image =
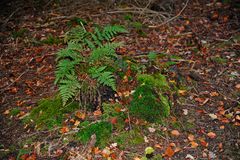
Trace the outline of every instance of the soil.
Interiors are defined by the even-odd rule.
[[[117,23],[127,26],[130,32],[117,38],[125,43],[121,55],[133,57],[138,54],[153,51],[181,57],[177,64],[169,68],[167,72],[169,80],[175,81],[178,86],[183,87],[178,94],[172,96],[173,104],[170,117],[165,127],[156,128],[165,132],[167,136],[162,137],[156,136],[156,132],[150,133],[148,137],[150,141],[135,147],[128,147],[124,150],[117,150],[118,155],[123,154],[122,159],[130,159],[141,156],[146,146],[154,146],[157,153],[165,154],[165,159],[192,159],[191,156],[197,159],[212,159],[235,160],[240,159],[240,104],[239,100],[240,90],[240,29],[240,9],[236,6],[237,2],[227,3],[199,0],[188,3],[184,11],[175,19],[164,25],[158,26],[161,22],[146,15],[135,15],[134,20],[144,24],[140,31],[145,33],[143,37],[134,27],[129,26],[129,22],[124,19],[125,13],[108,13],[108,11],[117,10],[117,5],[110,8],[104,4],[90,1],[64,1],[60,3],[51,1],[41,4],[37,2],[16,0],[18,1],[1,1],[1,28],[0,39],[1,43],[0,66],[0,151],[0,159],[15,159],[19,152],[23,138],[37,132],[32,128],[28,128],[21,120],[36,104],[40,99],[52,96],[57,92],[57,88],[54,84],[55,54],[59,48],[63,48],[65,44],[44,44],[40,42],[49,36],[60,37],[70,28],[66,23],[74,17],[80,17],[101,25]],[[180,148],[180,150],[174,150],[174,155],[170,156],[166,150],[169,146],[174,149]],[[19,108],[21,112],[16,116],[9,113],[14,108]],[[181,3],[174,9],[176,14],[182,9],[183,5]],[[181,134],[177,136],[172,135],[171,130],[178,130]],[[132,89],[131,85],[123,86],[118,90]],[[189,140],[189,135],[194,135],[194,140]],[[39,137],[48,135],[39,132]],[[37,155],[38,159],[44,159],[41,155]],[[217,134],[212,137],[210,133]],[[77,146],[74,141],[72,146]],[[195,141],[198,146],[193,146]],[[158,27],[146,27],[150,25]],[[176,123],[181,127],[176,127]]]

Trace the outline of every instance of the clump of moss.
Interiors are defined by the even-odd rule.
[[[73,112],[74,111],[79,108],[78,104],[73,102],[64,107],[62,105],[62,101],[60,97],[59,96],[55,96],[57,97],[44,99],[38,102],[38,106],[33,109],[30,114],[28,118],[28,119],[32,119],[34,122],[38,127],[42,128],[46,127],[51,128],[55,126],[61,125],[62,121],[64,117],[64,114]]]
[[[167,97],[163,95],[165,90],[166,92],[169,88],[168,84],[165,77],[164,76],[159,74],[154,76],[150,75],[143,74],[138,76],[138,81],[139,85],[136,89],[133,95],[133,99],[131,102],[129,110],[132,115],[142,119],[144,119],[150,122],[155,122],[160,120],[163,118],[168,116],[170,112],[170,104]]]
[[[136,130],[124,131],[114,137],[113,141],[117,143],[121,148],[125,148],[127,146],[133,146],[138,145],[144,143],[144,140],[143,135],[141,135],[139,131],[135,129]]]
[[[86,143],[90,140],[91,136],[95,134],[96,136],[96,145],[102,147],[104,147],[108,142],[110,136],[111,138],[112,129],[112,125],[110,123],[103,121],[98,122],[96,123],[92,123],[92,124],[86,121],[86,122],[81,124],[80,127],[81,128],[77,135],[78,138],[81,142]]]

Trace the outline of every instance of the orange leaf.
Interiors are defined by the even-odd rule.
[[[172,130],[171,133],[172,135],[178,137],[180,134],[178,130]]]
[[[200,138],[199,140],[202,146],[204,147],[208,147],[208,144],[204,139]]]
[[[190,141],[194,141],[194,135],[190,134],[188,136],[188,140]]]
[[[164,154],[164,156],[171,157],[174,155],[174,152],[170,146],[169,145]]]
[[[207,135],[208,137],[213,139],[214,137],[215,139],[216,135],[214,132],[209,132]]]
[[[191,147],[192,148],[197,148],[198,147],[198,143],[194,142],[193,140],[191,143],[190,141]]]
[[[69,128],[68,127],[65,127],[61,128],[61,133],[64,133],[62,134],[69,132]]]
[[[211,92],[210,95],[212,97],[218,96],[220,94],[216,92]]]
[[[86,114],[84,113],[79,112],[81,111],[77,111],[75,114],[76,117],[82,120],[84,120],[86,116]]]
[[[117,117],[112,117],[114,118],[111,118],[110,122],[113,124],[117,124]]]
[[[93,115],[94,113],[94,116],[100,116],[102,114],[101,110],[97,109],[99,110],[94,111]]]

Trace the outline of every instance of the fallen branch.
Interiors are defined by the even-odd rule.
[[[160,24],[155,26],[147,26],[150,28],[157,28],[162,26],[174,20],[179,17],[186,8],[189,2],[189,0],[187,0],[184,6],[179,13],[175,16]]]

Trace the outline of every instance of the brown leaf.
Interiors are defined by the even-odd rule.
[[[169,145],[165,151],[164,156],[171,157],[174,155],[174,151],[173,150]]]
[[[76,117],[82,120],[84,120],[86,116],[86,114],[79,111],[78,110],[75,114]]]
[[[3,114],[6,115],[8,115],[10,112],[9,108],[8,110],[5,110]]]
[[[93,115],[95,116],[99,116],[103,114],[102,113],[100,109],[99,109],[95,111],[94,111]]]
[[[194,135],[190,134],[188,136],[188,140],[190,141],[194,141]]]
[[[190,141],[191,147],[192,148],[197,148],[198,147],[198,143],[194,142],[193,140],[191,143]]]
[[[80,123],[80,121],[76,120],[74,124],[74,126],[78,126]]]
[[[208,143],[202,138],[199,139],[201,145],[204,147],[208,147]]]
[[[110,119],[110,122],[113,124],[117,124],[117,117],[114,117]]]
[[[61,130],[62,135],[63,134],[69,132],[69,128],[67,127],[62,127]]]
[[[215,92],[211,92],[210,95],[212,97],[220,96],[219,95],[219,93]]]
[[[178,137],[180,134],[178,130],[172,130],[171,133],[172,135]]]
[[[207,135],[208,137],[213,139],[214,137],[215,139],[216,135],[214,132],[209,132]]]

